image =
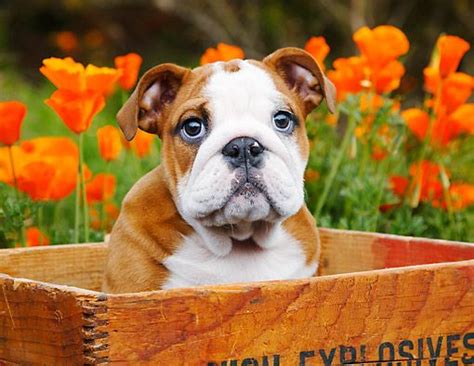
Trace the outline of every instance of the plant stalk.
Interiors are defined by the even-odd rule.
[[[350,115],[348,120],[348,124],[342,141],[334,161],[332,164],[329,174],[326,180],[320,197],[317,203],[316,208],[313,214],[316,218],[318,218],[324,206],[328,196],[330,189],[333,184],[334,179],[339,169],[343,157],[346,152],[350,142],[354,129],[356,125],[356,121],[354,117]]]
[[[79,150],[80,162],[79,171],[81,188],[82,194],[83,214],[84,234],[84,238],[85,242],[89,242],[89,212],[87,202],[84,171],[84,145],[83,138],[84,134],[82,132],[79,136]]]

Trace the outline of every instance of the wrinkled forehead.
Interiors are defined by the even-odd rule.
[[[218,118],[225,115],[226,119],[239,118],[245,116],[252,115],[256,118],[266,116],[270,113],[285,107],[288,103],[288,96],[280,90],[279,90],[271,73],[263,66],[255,61],[245,60],[235,60],[228,62],[220,62],[209,65],[210,73],[206,83],[203,87],[202,94],[208,102],[208,106],[213,118]]]

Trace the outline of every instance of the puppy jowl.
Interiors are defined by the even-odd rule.
[[[157,134],[163,141],[162,164],[138,181],[125,198],[120,216],[111,234],[111,247],[104,285],[106,291],[120,292],[250,281],[300,278],[314,275],[318,267],[319,239],[314,220],[304,204],[303,177],[309,151],[305,122],[306,115],[326,98],[329,109],[334,110],[334,88],[311,55],[300,49],[286,48],[277,51],[261,61],[235,60],[210,64],[191,70],[171,64],[159,65],[147,72],[117,116],[126,138],[132,139],[138,128]]]

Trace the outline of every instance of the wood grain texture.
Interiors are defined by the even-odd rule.
[[[155,365],[206,365],[211,361],[220,366],[223,361],[238,360],[237,365],[244,364],[245,359],[255,358],[258,363],[247,361],[246,365],[263,364],[263,356],[279,355],[280,365],[300,365],[301,352],[308,352],[305,365],[323,365],[320,349],[328,356],[333,348],[340,353],[340,346],[356,348],[365,345],[365,361],[357,357],[354,362],[375,362],[380,360],[380,345],[386,341],[398,348],[400,341],[430,337],[436,341],[441,337],[442,343],[437,359],[443,359],[448,356],[446,336],[474,332],[474,260],[457,263],[404,268],[345,275],[320,277],[301,281],[289,281],[146,293],[139,295],[110,295],[108,301],[109,362],[125,362]],[[332,365],[344,364],[348,354],[342,358],[338,353]],[[425,344],[423,358],[430,357]],[[474,337],[473,345],[470,356],[474,357]],[[462,357],[461,353],[451,356]]]
[[[320,274],[325,275],[365,271],[370,270],[436,263],[460,261],[474,259],[474,244],[470,243],[393,235],[365,232],[329,229],[320,229],[320,236],[322,247],[322,259]]]
[[[0,273],[4,273],[16,278],[27,278],[45,282],[78,287],[93,290],[100,290],[107,251],[107,246],[103,244],[74,244],[72,245],[59,245],[40,247],[9,249],[4,249],[0,250]]]
[[[28,280],[15,279],[4,275],[0,275],[0,285],[2,293],[0,295],[0,360],[13,363],[28,364],[56,365],[69,364],[81,365],[85,363],[96,364],[103,360],[101,352],[108,347],[105,342],[106,334],[97,329],[107,322],[101,318],[106,312],[105,297],[98,293],[62,286],[55,286]]]
[[[474,259],[474,245],[467,243],[371,233],[320,228],[320,233],[322,248],[320,274],[322,275],[363,271],[386,268],[401,267],[411,265],[436,263]],[[108,248],[106,244],[95,244],[55,245],[56,246],[10,249],[0,250],[0,273],[5,273],[13,277],[34,279],[34,280],[78,287],[91,290],[99,291],[101,287],[103,272]]]
[[[17,277],[29,277],[36,280],[14,278],[0,274],[0,364],[80,365],[85,364],[107,364],[241,366],[340,365],[353,364],[398,366],[402,359],[409,366],[434,365],[462,366],[474,363],[474,246],[469,244],[325,229],[321,229],[324,261],[322,267],[324,276],[302,280],[244,284],[120,295],[108,295],[99,292],[35,281],[40,280],[99,289],[107,248],[106,244],[88,244],[5,250],[0,252],[0,270]],[[411,267],[376,270],[382,267]],[[409,364],[407,354],[417,361]],[[359,273],[330,275],[350,271]]]

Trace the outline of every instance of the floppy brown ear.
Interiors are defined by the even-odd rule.
[[[160,134],[163,115],[166,106],[173,102],[182,83],[184,78],[191,70],[172,64],[161,64],[147,71],[140,80],[135,90],[117,114],[118,123],[128,142],[133,139],[136,133],[138,128],[150,133],[155,133]]]
[[[329,111],[334,113],[336,108],[335,103],[336,93],[336,89],[334,85],[325,75],[318,63],[310,54],[303,50],[298,48],[289,47],[280,49],[271,54],[264,59],[263,63],[278,73],[283,79],[290,89],[294,91],[300,98],[304,106],[306,115],[321,103],[325,97]]]

